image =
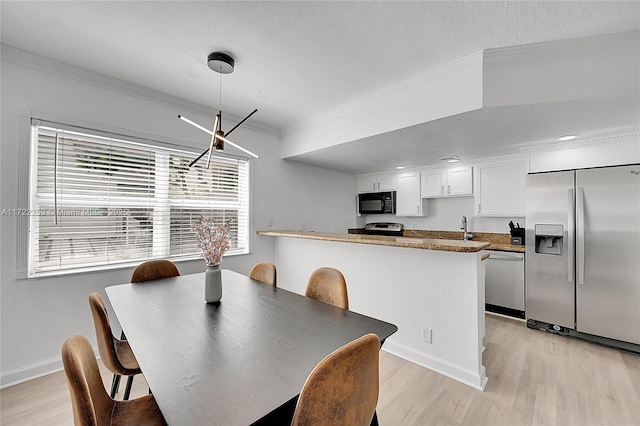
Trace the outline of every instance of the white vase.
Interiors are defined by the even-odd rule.
[[[205,299],[207,303],[212,303],[221,301],[222,296],[222,279],[221,272],[219,264],[208,264],[205,273]]]

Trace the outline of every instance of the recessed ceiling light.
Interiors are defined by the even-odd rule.
[[[448,156],[450,157],[445,157],[440,159],[440,161],[444,162],[448,162],[451,163],[460,161],[460,158],[457,156]]]
[[[575,134],[570,134],[572,135],[567,135],[559,137],[556,138],[555,141],[568,141],[573,140],[579,137],[581,135]]]
[[[396,166],[396,169],[400,170],[405,168],[405,166]]]

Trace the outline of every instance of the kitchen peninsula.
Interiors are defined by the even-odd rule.
[[[486,242],[406,237],[395,237],[354,234],[337,234],[296,231],[258,231],[258,235],[275,238],[275,260],[278,270],[278,286],[303,295],[312,270],[326,266],[339,269],[347,280],[350,310],[396,324],[400,330],[384,342],[384,350],[481,390],[486,386],[487,378],[482,361],[484,329],[484,259],[487,255],[483,250],[490,245]]]

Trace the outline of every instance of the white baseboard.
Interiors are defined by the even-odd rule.
[[[57,357],[52,359],[33,364],[20,368],[7,371],[0,374],[0,389],[2,389],[41,377],[63,370],[63,366],[61,357]],[[97,348],[93,348],[97,358],[99,359],[99,353]]]
[[[429,369],[457,381],[484,392],[488,380],[485,367],[482,364],[479,372],[475,372],[450,363],[447,361],[416,350],[407,346],[388,340],[383,345],[382,350],[416,364]]]

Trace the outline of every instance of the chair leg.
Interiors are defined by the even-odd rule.
[[[111,394],[110,392],[111,398],[115,398],[115,396],[117,393],[119,389],[119,387],[121,376],[119,375],[114,374],[112,381]]]
[[[374,411],[374,414],[371,422],[371,426],[377,426],[379,425],[377,415],[377,411]]]
[[[130,376],[128,376],[127,383],[125,390],[124,397],[123,395],[123,400],[128,400],[129,398],[130,393],[134,376],[132,375]]]

